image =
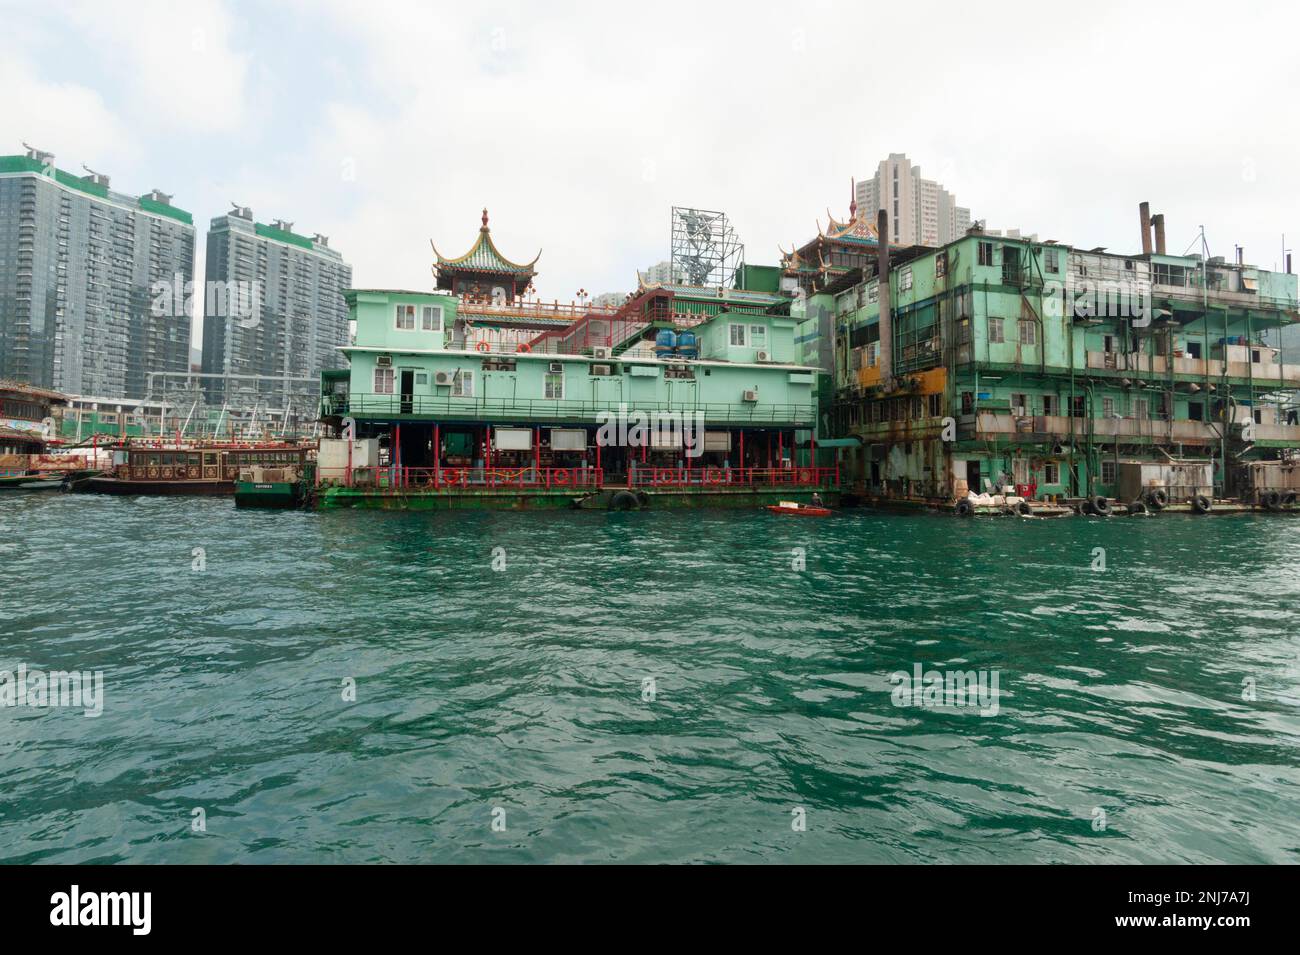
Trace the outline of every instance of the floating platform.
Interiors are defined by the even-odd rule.
[[[609,486],[595,490],[579,491],[569,488],[467,488],[428,490],[332,486],[309,489],[308,505],[323,510],[349,507],[410,510],[450,510],[473,509],[508,510],[584,509],[593,510],[641,510],[703,508],[741,508],[764,507],[787,499],[810,504],[813,493],[820,493],[825,502],[833,505],[839,502],[840,492],[810,487],[806,489],[729,487],[709,488],[636,488]]]

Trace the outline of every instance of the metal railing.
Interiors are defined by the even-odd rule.
[[[647,466],[637,468],[629,474],[628,486],[645,487],[698,487],[711,488],[734,487],[807,487],[838,486],[840,482],[839,467],[739,468],[709,467],[687,468],[668,468]]]
[[[326,396],[321,405],[324,415],[363,415],[371,417],[415,416],[456,420],[555,421],[577,420],[594,422],[601,413],[618,414],[619,402],[578,399],[527,399],[432,396],[422,395],[407,397],[395,395],[353,394],[349,396]],[[809,404],[646,402],[628,400],[623,402],[629,411],[652,415],[658,414],[703,415],[705,422],[775,424],[801,426],[812,424],[816,410]]]
[[[597,488],[603,485],[603,469],[587,467],[561,468],[426,467],[369,466],[344,469],[336,476],[325,470],[320,474],[321,480],[337,479],[349,486],[393,490],[428,491],[542,488],[553,489],[576,488]]]

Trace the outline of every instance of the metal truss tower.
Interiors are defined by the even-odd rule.
[[[690,286],[733,287],[738,270],[744,265],[744,248],[724,213],[720,212],[673,206],[672,211],[671,250],[670,255],[671,273],[674,278],[681,276]]]

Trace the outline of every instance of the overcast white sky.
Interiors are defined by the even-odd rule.
[[[1298,7],[1284,3],[1019,5],[812,3],[421,3],[384,0],[317,2],[0,2],[0,153],[19,152],[23,140],[56,153],[58,165],[78,172],[82,163],[111,175],[116,190],[139,193],[158,186],[196,216],[200,260],[207,222],[235,201],[252,207],[260,222],[284,217],[302,233],[323,232],[352,265],[357,286],[429,288],[432,237],[445,254],[461,254],[473,240],[485,205],[502,253],[526,261],[542,248],[537,285],[545,299],[632,289],[635,269],[667,258],[671,204],[726,210],[745,244],[747,261],[775,264],[779,248],[811,237],[828,209],[846,215],[852,177],[868,174],[889,151],[903,151],[993,227],[1015,227],[1079,246],[1138,247],[1137,203],[1145,198],[1166,215],[1170,251],[1183,252],[1204,224],[1213,255],[1244,244],[1247,260],[1267,268],[1279,263],[1284,231],[1300,246],[1300,131],[1296,124]]]

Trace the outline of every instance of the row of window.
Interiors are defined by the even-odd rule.
[[[427,305],[419,306],[407,304],[400,304],[395,306],[395,326],[396,330],[411,331],[416,329],[417,311],[419,319],[419,330],[424,331],[440,331],[443,327],[443,314],[441,306]]]
[[[471,370],[458,370],[451,375],[450,397],[473,398],[475,394],[475,373]],[[378,395],[396,395],[396,370],[392,368],[376,368],[374,371],[373,392]],[[547,372],[543,377],[545,399],[563,400],[564,396],[564,372]],[[417,386],[428,386],[428,372],[414,372],[413,385]]]
[[[1023,319],[1017,320],[1019,345],[1037,345],[1037,324],[1032,320]],[[1006,319],[991,317],[988,320],[988,339],[990,344],[1000,344],[1005,343],[1005,325]]]
[[[749,325],[733,323],[729,325],[729,337],[730,345],[738,347],[751,347],[764,350],[767,346],[767,327],[761,324]]]

